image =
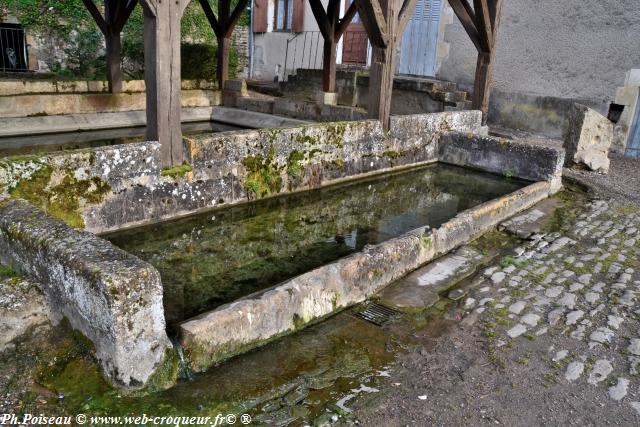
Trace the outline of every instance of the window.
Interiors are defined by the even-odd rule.
[[[275,31],[284,31],[288,32],[292,30],[293,10],[293,0],[276,0],[275,17],[275,23],[274,27]]]

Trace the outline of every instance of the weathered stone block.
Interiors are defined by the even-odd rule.
[[[601,173],[608,173],[610,161],[608,157],[609,150],[613,140],[613,124],[605,117],[586,106],[575,103],[568,116],[568,126],[564,141],[564,145],[566,152],[566,157],[565,161],[567,165],[576,164],[583,164],[591,170]]]
[[[10,265],[38,281],[42,286],[52,309],[69,320],[70,324],[93,342],[97,357],[107,378],[115,385],[127,388],[139,388],[149,381],[152,375],[165,361],[165,354],[170,345],[165,329],[160,276],[155,268],[90,233],[77,231],[21,200],[6,200],[0,203],[0,261]]]
[[[237,96],[244,97],[248,96],[246,81],[243,79],[232,79],[234,80],[229,80],[225,82],[224,92],[234,92]]]
[[[320,91],[317,93],[317,97],[316,99],[318,104],[321,105],[327,104],[328,105],[337,105],[338,99],[338,93],[336,92],[328,92]]]
[[[550,143],[532,142],[491,137],[484,137],[472,134],[450,133],[443,136],[439,142],[439,161],[459,166],[476,168],[510,177],[514,177],[532,181],[548,181],[551,185],[551,194],[556,192],[562,187],[562,169],[564,162],[565,154],[563,149]]]

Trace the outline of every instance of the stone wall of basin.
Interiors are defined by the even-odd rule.
[[[56,316],[65,316],[73,327],[89,339],[95,347],[95,354],[107,379],[118,388],[137,388],[152,381],[161,388],[171,384],[174,379],[170,343],[165,331],[165,320],[162,302],[162,286],[160,276],[155,268],[91,233],[74,230],[63,222],[48,215],[23,200],[6,199],[0,203],[0,263],[12,266],[38,283]],[[170,373],[163,377],[157,371]]]
[[[194,371],[202,371],[228,358],[266,343],[280,336],[294,332],[339,310],[361,302],[385,286],[399,279],[424,264],[479,236],[502,221],[518,212],[528,208],[549,195],[551,185],[547,182],[539,182],[500,198],[463,212],[436,229],[420,228],[380,244],[366,248],[362,252],[343,258],[336,262],[320,267],[263,292],[249,296],[182,323],[180,327],[180,341]]]
[[[92,234],[184,215],[204,209],[328,185],[340,181],[438,160],[503,173],[540,182],[514,193],[462,213],[435,230],[419,229],[305,274],[272,289],[222,307],[183,324],[181,340],[197,370],[292,331],[363,299],[420,265],[473,238],[504,219],[556,191],[560,181],[563,150],[477,136],[483,131],[480,112],[469,111],[393,117],[390,132],[384,132],[377,121],[317,124],[278,129],[221,133],[185,139],[188,164],[162,170],[159,165],[159,144],[149,142],[0,160],[0,261],[38,280],[53,308],[94,343],[97,356],[109,381],[122,388],[163,387],[175,380],[176,360],[166,336],[160,277],[156,269]]]
[[[223,206],[295,191],[300,191],[399,167],[438,161],[438,142],[442,135],[452,132],[476,133],[481,131],[480,112],[469,111],[393,117],[390,132],[384,133],[378,121],[341,122],[305,125],[283,128],[226,132],[184,138],[188,164],[161,170],[159,158],[159,146],[155,141],[6,159],[0,162],[0,192],[15,198],[23,198],[75,227],[98,233],[190,214],[204,209]]]

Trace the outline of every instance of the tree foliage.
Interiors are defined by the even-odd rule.
[[[104,38],[81,0],[2,0],[3,12],[16,17],[25,28],[41,40],[52,41],[61,46],[63,53],[50,66],[53,71],[62,76],[77,78],[104,78],[105,66]],[[143,30],[144,22],[142,7],[138,5],[124,27],[122,34],[122,49],[123,69],[127,78],[139,78],[143,76],[144,54]],[[192,0],[186,9],[181,24],[182,44],[215,45],[215,36],[197,0]],[[201,74],[198,78],[214,78],[215,73],[210,74],[212,60],[211,55],[215,55],[215,50],[208,49],[206,57],[201,58],[202,64],[198,66],[198,57],[183,57],[184,62],[191,64],[192,74],[199,69]],[[187,48],[181,50],[187,54],[199,55],[203,52],[202,48]],[[103,10],[103,0],[94,0],[100,10]],[[238,24],[249,20],[246,12]],[[210,1],[214,12],[217,8],[217,1]],[[232,55],[237,58],[235,50]]]

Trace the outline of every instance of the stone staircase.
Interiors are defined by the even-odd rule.
[[[469,93],[459,89],[456,83],[433,78],[399,75],[394,78],[394,90],[427,94],[433,101],[441,103],[441,109],[445,111],[467,110],[471,108],[471,102]],[[298,98],[307,98],[312,101],[322,85],[322,70],[312,69],[298,69],[295,74],[288,75],[286,82],[248,82],[248,87],[254,91],[274,96],[290,96]],[[336,75],[336,83],[338,88],[340,103],[344,105],[354,105],[350,100],[357,104],[358,99],[353,99],[355,93],[360,89],[368,87],[369,83],[368,70],[349,68],[338,68]]]
[[[403,76],[402,75],[394,77],[394,90],[404,90],[420,92],[426,92],[433,100],[442,102],[444,106],[444,111],[466,110],[471,109],[471,101],[468,92],[459,90],[457,83],[430,78],[424,77]]]

